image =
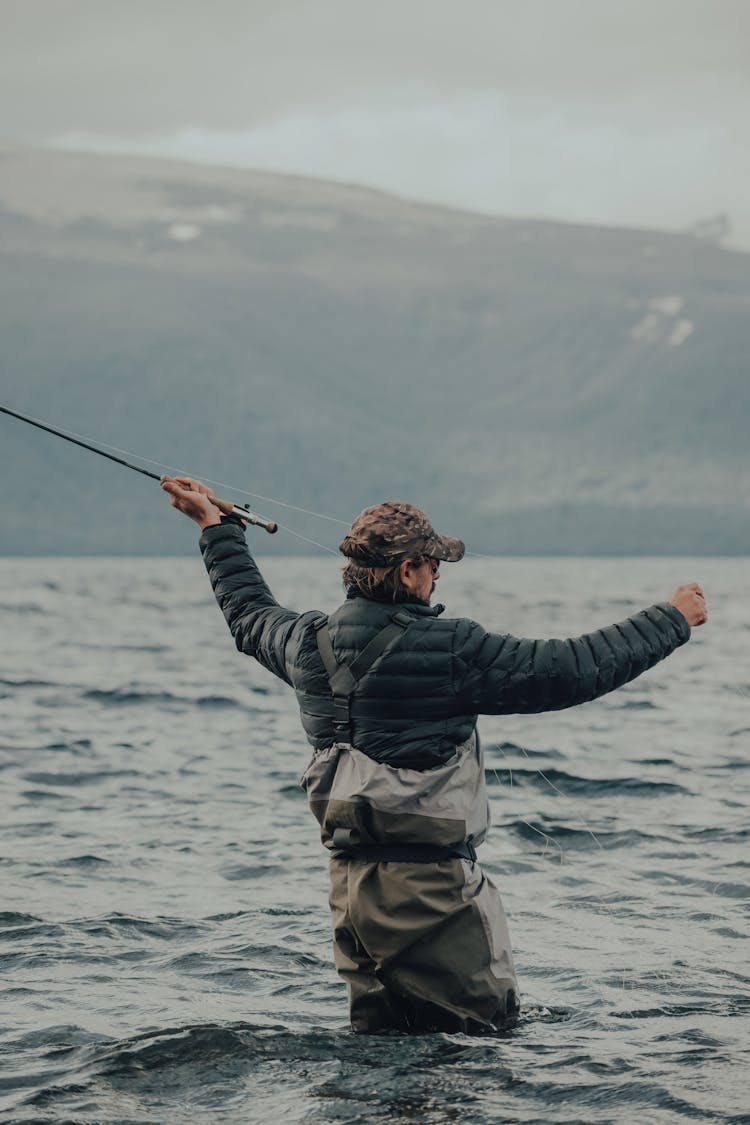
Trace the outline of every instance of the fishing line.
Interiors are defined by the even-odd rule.
[[[315,546],[339,559],[341,557],[339,552],[313,539],[303,535],[284,524],[279,523],[278,526],[290,534],[307,543]]]
[[[542,837],[545,841],[545,849],[542,855],[543,859],[550,844],[558,849],[560,865],[564,862],[565,854],[561,845],[550,835],[546,833],[523,818],[522,816],[518,815],[518,820],[532,831]],[[499,785],[502,784],[496,768],[492,767],[492,770]],[[507,766],[510,779],[510,788],[514,788],[511,768]]]
[[[540,768],[535,766],[524,747],[519,745],[518,748],[536,773],[542,778],[555,794],[566,800],[574,810],[580,824],[591,837],[605,858],[608,867],[617,868],[626,873],[629,879],[633,877],[633,869],[613,856],[611,848],[605,847],[582,815],[576,801],[553,783]],[[561,864],[565,853],[562,847],[553,836],[543,831],[519,816],[524,824],[558,849]],[[604,913],[608,915],[617,923],[623,921],[599,895],[593,897]],[[600,879],[588,871],[587,876],[591,883],[599,883],[609,891],[618,890],[611,883]],[[681,894],[686,895],[695,887],[701,886],[698,882],[681,884],[680,889]],[[514,787],[511,767],[507,766],[511,788]],[[707,892],[715,897],[721,897],[715,889]],[[500,746],[495,746],[503,756],[508,757]],[[500,781],[497,770],[493,768],[496,779]],[[722,905],[727,911],[727,904],[722,900]],[[541,858],[546,855],[546,846]]]
[[[94,442],[86,436],[60,426],[53,428],[36,417],[20,415],[4,407],[0,407],[1,411],[28,422],[57,435],[66,437],[76,442],[86,443],[85,447],[95,452],[108,450],[169,471],[171,475],[189,476],[193,479],[199,478],[203,481],[241,494],[286,508],[294,511],[348,527],[351,521],[346,521],[260,494],[194,472],[192,473],[173,464],[163,463],[159,461],[100,440]],[[150,476],[154,479],[159,479],[138,466],[127,463],[126,466]]]
[[[608,865],[617,866],[632,876],[632,870],[626,865],[621,863],[612,856],[611,851],[603,845],[582,815],[575,801],[552,782],[541,769],[533,764],[526,750],[522,745],[517,747],[529,762],[535,773],[541,777],[554,793],[570,803],[576,814],[581,825],[596,844],[601,853],[605,855]],[[551,843],[557,848],[560,854],[560,863],[562,863],[565,855],[564,849],[552,835],[543,831],[519,816],[522,823]],[[595,900],[606,913],[616,920],[617,916],[613,913],[607,903],[598,896],[594,896]],[[508,765],[510,788],[514,787],[512,768]],[[496,746],[502,755],[507,758],[507,754],[500,746]],[[492,768],[496,778],[500,782],[496,769]],[[605,882],[604,885],[611,891],[613,887]],[[599,881],[589,875],[589,879],[593,882]]]
[[[171,475],[189,476],[194,479],[201,474],[190,474],[173,466],[102,441],[92,442],[87,437],[76,432],[59,427],[54,428],[35,418],[18,414],[5,407],[0,407],[1,411],[53,434],[70,440],[83,447],[153,479],[160,480],[157,475],[122,458],[133,458],[159,468],[170,470]],[[206,476],[201,476],[205,482],[286,508],[304,514],[346,526],[349,522],[273,498],[252,492]],[[336,557],[338,552],[310,537],[301,534],[287,525],[279,524],[289,534]],[[558,849],[561,864],[565,854],[560,844],[540,829],[521,818],[528,828],[543,838],[548,848],[550,844]],[[536,771],[559,796],[566,797],[538,768]],[[602,847],[593,832],[578,813],[581,823],[598,845]],[[476,557],[488,559],[493,557],[471,552]],[[123,457],[112,457],[113,452]],[[243,509],[237,509],[241,515]]]
[[[348,527],[350,522],[245,489],[199,474],[192,474],[176,467],[102,441],[92,442],[85,436],[61,427],[53,428],[36,418],[19,414],[5,407],[0,406],[1,411],[53,434],[69,440],[122,465],[158,481],[159,476],[120,457],[111,456],[113,452],[129,458],[133,458],[162,469],[170,470],[170,475],[199,477],[206,482],[286,509]],[[607,853],[609,862],[615,862],[617,866],[622,866],[612,859],[571,798],[561,790],[533,763],[523,747],[519,748],[534,770],[557,795],[569,801],[574,809],[581,825],[602,852]],[[290,535],[331,555],[338,558],[339,552],[312,538],[302,534],[285,524],[277,524]],[[558,850],[561,864],[564,857],[564,849],[553,837],[521,818],[522,823]],[[273,526],[241,508],[231,505],[240,516],[267,527]],[[498,556],[469,551],[466,556],[493,561],[497,561]],[[739,685],[734,686],[741,695],[747,695]],[[511,787],[513,787],[512,772],[508,766]]]
[[[540,777],[549,785],[556,794],[568,800],[573,806],[583,827],[589,832],[601,851],[606,857],[607,863],[620,867],[632,876],[632,871],[612,858],[609,850],[604,847],[582,817],[572,799],[549,780],[541,769],[533,766],[523,745],[518,748]],[[519,815],[518,820],[545,840],[545,847],[540,858],[544,859],[550,844],[557,848],[559,855],[559,862],[562,866],[566,856],[564,849],[552,835],[543,831]],[[591,898],[598,906],[602,913],[607,915],[617,927],[623,921],[600,895],[592,894]],[[614,890],[612,884],[598,879],[587,871],[587,878],[591,884],[602,883],[610,893]],[[603,998],[603,994],[594,978],[589,977],[588,982]],[[508,765],[510,788],[514,787],[512,767]],[[501,784],[497,769],[493,767],[493,772],[499,784]],[[496,747],[506,759],[507,755],[500,746]]]
[[[166,470],[172,475],[186,476],[264,502],[348,528],[352,520],[345,520],[259,493],[195,472],[190,472],[172,463],[165,463],[101,440],[94,442],[87,436],[61,426],[54,428],[31,415],[23,416],[1,406],[2,411],[54,434],[65,437],[77,443],[84,443],[84,447],[106,456],[105,450]],[[280,523],[277,525],[293,536],[330,554],[338,557],[338,552],[312,538],[305,536],[286,525]],[[157,480],[155,475],[136,465],[113,458],[109,458]],[[466,552],[466,556],[492,560],[498,557],[475,552]]]
[[[216,481],[199,475],[201,479],[208,483],[227,488],[241,494],[303,514],[308,515],[340,525],[348,528],[352,522],[333,517],[302,507],[290,504],[281,500],[261,495],[239,487]]]
[[[582,816],[576,804],[571,797],[558,788],[546,775],[543,771],[534,765],[525,749],[521,746],[519,748],[526,759],[535,770],[538,775],[547,783],[554,792],[570,802],[578,818],[579,822],[584,829],[591,837],[602,852],[606,851],[596,835]]]
[[[138,454],[134,454],[104,442],[96,443],[104,448],[136,457],[140,460],[158,467],[170,470],[171,475],[189,476],[194,479],[198,478],[203,482],[235,492],[306,515],[349,527],[351,522],[343,520],[312,510],[261,494],[224,482],[209,477],[200,473],[189,473],[185,470]],[[287,526],[284,530],[291,531]],[[309,541],[315,543],[314,539]]]
[[[542,837],[545,841],[545,847],[540,858],[545,859],[550,843],[558,849],[560,865],[564,862],[566,855],[563,848],[553,836],[537,827],[519,815],[518,819],[532,831]],[[598,906],[601,912],[612,920],[617,928],[623,919],[618,917],[607,902],[599,895],[593,893],[591,897]],[[584,974],[582,978],[604,1001],[608,1002],[598,980],[588,974]],[[572,800],[551,782],[542,771],[531,763],[534,770],[553,790],[558,796]],[[594,839],[603,853],[607,854],[607,861],[612,862],[611,857],[582,818],[581,822]],[[510,788],[514,787],[512,767],[508,765]],[[523,746],[517,747],[530,762],[529,755]],[[591,883],[601,882],[587,872],[587,877]],[[496,747],[506,759],[507,755],[500,745]],[[612,885],[605,882],[604,885],[611,893],[613,889]],[[496,770],[493,766],[493,773],[500,784],[500,779]]]

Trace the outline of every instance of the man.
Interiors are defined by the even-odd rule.
[[[485,837],[489,817],[482,756],[476,732],[477,715],[550,711],[592,700],[635,678],[689,639],[691,627],[707,620],[704,595],[697,583],[679,587],[669,602],[653,606],[619,624],[572,640],[531,641],[487,632],[470,619],[441,619],[444,606],[429,604],[442,561],[459,561],[465,552],[463,542],[437,535],[421,511],[405,503],[386,503],[363,510],[344,540],[346,601],[329,618],[316,611],[299,614],[278,606],[248,551],[239,521],[222,519],[206,486],[188,478],[163,479],[172,504],[196,521],[202,530],[200,546],[216,597],[239,648],[294,688],[313,757],[302,782],[329,852],[335,963],[349,990],[351,1025],[356,1032],[437,1030],[479,1032],[504,1025],[518,1013],[518,989],[500,894],[478,866],[475,849]]]

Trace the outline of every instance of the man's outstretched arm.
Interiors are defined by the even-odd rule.
[[[284,655],[286,642],[299,615],[278,605],[247,548],[243,530],[235,521],[222,521],[220,511],[211,503],[212,491],[202,484],[190,478],[179,477],[162,481],[162,488],[169,493],[172,505],[194,520],[202,531],[199,545],[215,595],[239,650],[254,657],[273,674],[289,682]]]
[[[704,623],[707,617],[704,593],[696,583],[678,587],[670,601],[653,606],[618,624],[575,638],[564,640],[533,640],[489,633],[473,622],[462,623],[457,636],[455,686],[459,700],[472,712],[485,714],[530,713],[562,709],[595,699],[629,682],[670,654],[690,638],[692,627]]]

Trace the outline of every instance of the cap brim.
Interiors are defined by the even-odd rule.
[[[462,540],[443,536],[436,536],[425,543],[424,553],[437,560],[449,562],[459,562],[465,554],[465,546]]]

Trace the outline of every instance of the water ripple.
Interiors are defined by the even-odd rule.
[[[700,580],[721,592],[710,626],[667,662],[612,698],[554,714],[487,716],[481,722],[494,827],[480,855],[504,898],[523,994],[517,1026],[495,1036],[356,1037],[348,1031],[345,992],[332,967],[326,860],[297,782],[309,756],[291,692],[236,653],[196,559],[5,560],[0,626],[13,640],[13,662],[3,672],[0,964],[0,1118],[18,1125],[45,1121],[87,1123],[302,1122],[493,1125],[498,1121],[670,1125],[689,1120],[748,1124],[745,1044],[750,1026],[750,975],[747,970],[748,694],[750,639],[745,560],[700,560]],[[477,560],[452,577],[451,610],[503,631],[564,635],[602,624],[662,596],[685,573],[685,560]],[[285,605],[333,607],[339,596],[337,571],[323,561],[268,560],[272,586]]]

